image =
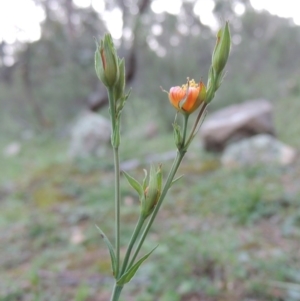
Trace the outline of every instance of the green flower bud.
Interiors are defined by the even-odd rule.
[[[156,171],[152,165],[150,169],[149,183],[145,190],[144,189],[144,194],[141,199],[141,215],[145,217],[146,218],[152,213],[158,201],[161,194],[162,182],[162,176],[161,165],[159,165]]]
[[[98,77],[103,83],[107,87],[113,87],[119,79],[119,62],[113,42],[110,34],[106,34],[103,40],[100,41],[100,47],[98,44],[95,54],[95,65],[96,73]]]
[[[120,99],[124,95],[125,83],[125,66],[124,57],[123,59],[119,60],[121,59],[118,60],[119,66],[119,76],[118,80],[115,85],[114,89],[115,93],[115,99],[116,101]]]
[[[212,65],[216,74],[216,75],[220,74],[223,70],[227,62],[229,55],[231,43],[231,38],[230,33],[229,24],[227,21],[225,27],[220,29],[217,35],[217,40],[214,51],[212,57]]]

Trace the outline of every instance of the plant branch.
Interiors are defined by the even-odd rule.
[[[115,140],[116,135],[115,131],[119,131],[119,127],[116,126],[116,112],[114,94],[113,88],[108,88],[109,103],[110,105],[109,110],[110,110],[112,129],[112,133],[111,140],[113,148],[114,161],[115,191],[115,241],[116,263],[116,273],[115,277],[119,277],[120,261],[120,164],[118,146],[119,145],[115,145],[114,138]]]
[[[125,273],[128,263],[131,253],[133,247],[141,230],[143,225],[145,221],[145,218],[141,215],[140,214],[138,221],[134,230],[128,246],[124,260],[121,271],[121,274],[119,275],[123,275],[123,273]]]
[[[153,223],[165,197],[171,185],[178,168],[185,154],[185,151],[178,151],[169,174],[166,182],[162,191],[162,193],[154,210],[141,236],[134,254],[130,262],[129,267],[129,268],[133,265],[138,254],[150,229]]]
[[[198,125],[200,120],[203,115],[208,104],[204,102],[203,105],[202,105],[200,110],[193,127],[191,131],[188,140],[187,138],[187,143],[184,145],[188,147],[190,143],[193,138],[195,131]]]

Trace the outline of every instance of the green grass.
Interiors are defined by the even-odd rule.
[[[56,162],[65,162],[67,159],[67,147],[65,142],[52,138],[48,136],[34,138],[31,140],[25,140],[17,139],[9,140],[8,138],[0,140],[0,147],[1,151],[0,162],[1,169],[0,176],[0,183],[23,179],[26,180],[32,173],[41,168],[43,168]],[[12,141],[17,141],[21,145],[19,154],[15,156],[4,156],[4,150]]]
[[[229,170],[220,167],[218,156],[205,153],[199,149],[196,140],[178,173],[186,175],[171,190],[142,251],[147,252],[159,243],[158,248],[137,274],[136,278],[124,289],[124,300],[148,301],[153,300],[173,301],[200,300],[288,300],[299,301],[294,286],[274,287],[274,283],[300,284],[299,270],[300,192],[297,185],[291,185],[299,182],[299,162],[290,167],[258,167]],[[20,155],[8,158],[0,155],[0,203],[1,207],[0,224],[0,301],[9,300],[51,300],[55,301],[74,300],[108,300],[112,282],[109,255],[94,225],[98,224],[113,241],[113,175],[112,156],[109,152],[105,158],[71,161],[67,155],[67,143],[63,140],[55,140],[49,136],[23,141]],[[142,169],[150,167],[143,161],[149,154],[166,152],[172,149],[172,135],[162,131],[152,139],[145,139],[135,126],[128,123],[128,127],[133,127],[136,131],[124,135],[121,153],[122,160],[129,160],[135,152],[142,163],[139,168],[130,172],[134,176],[143,177]],[[124,197],[122,203],[122,244],[125,248],[138,216],[139,206],[137,197],[122,177],[121,192]],[[276,108],[276,125],[280,126],[279,137],[295,147],[299,147],[295,138],[297,122],[287,123],[287,117],[283,114],[282,103],[277,103]],[[298,103],[295,98],[288,103],[295,108],[287,108],[294,117]],[[139,149],[135,144],[126,142],[126,138],[139,139]],[[167,160],[162,166],[165,177],[171,162]],[[11,140],[2,140],[0,144],[2,148]]]

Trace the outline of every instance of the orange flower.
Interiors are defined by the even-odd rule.
[[[196,110],[202,103],[205,99],[206,93],[206,88],[202,80],[198,85],[193,79],[186,84],[182,86],[176,86],[171,88],[169,92],[169,99],[172,105],[178,110],[184,113],[190,114]]]

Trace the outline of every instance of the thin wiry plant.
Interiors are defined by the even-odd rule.
[[[198,131],[205,116],[208,104],[212,101],[224,78],[224,69],[229,56],[231,41],[228,21],[225,26],[218,31],[216,44],[212,56],[212,61],[208,76],[208,81],[206,85],[201,81],[198,83],[188,78],[185,85],[172,87],[167,93],[170,102],[177,111],[173,125],[175,145],[177,149],[177,153],[166,180],[162,180],[162,164],[150,167],[149,176],[146,170],[143,181],[139,181],[123,171],[125,177],[132,188],[137,192],[140,202],[140,214],[128,244],[124,259],[120,255],[120,218],[121,208],[119,147],[121,142],[120,131],[122,111],[131,92],[125,93],[125,64],[124,59],[120,59],[117,54],[110,34],[106,34],[97,47],[95,54],[95,67],[98,78],[106,86],[109,100],[109,110],[112,130],[111,141],[114,156],[115,192],[115,241],[114,246],[100,228],[98,228],[102,237],[108,248],[110,254],[112,271],[115,281],[110,301],[117,301],[126,283],[130,281],[144,262],[156,248],[140,258],[138,256],[145,240],[155,220],[169,189],[180,177],[175,179],[176,173],[190,145]],[[191,114],[198,111],[198,114],[193,124],[189,127],[189,118]],[[182,127],[177,123],[177,115],[183,116]]]

